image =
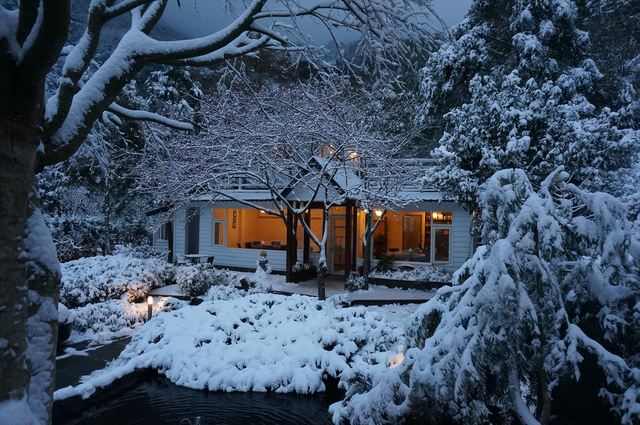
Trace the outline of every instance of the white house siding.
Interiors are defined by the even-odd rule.
[[[184,255],[186,251],[185,246],[185,235],[186,233],[185,228],[186,224],[185,220],[186,214],[186,207],[182,207],[177,210],[173,218],[173,227],[172,225],[173,233],[174,256]]]
[[[471,216],[458,205],[450,202],[421,202],[401,208],[406,211],[452,211],[453,215],[452,236],[452,260],[450,264],[437,264],[449,271],[456,271],[472,254]],[[214,204],[207,202],[197,204],[201,207],[200,214],[199,245],[199,254],[214,255],[214,264],[219,266],[238,267],[253,269],[256,265],[260,250],[254,249],[232,248],[211,245],[211,209]],[[179,255],[184,255],[186,251],[186,243],[185,239],[186,231],[186,207],[177,210],[174,216],[173,226],[174,254]],[[286,270],[286,252],[278,250],[267,250],[269,260],[273,270],[282,271]],[[237,208],[242,206],[237,203],[222,202],[215,205],[221,208]],[[167,241],[161,241],[154,237],[154,247],[166,250]],[[318,254],[311,252],[311,261],[317,264]],[[298,260],[302,260],[302,250],[298,251]],[[413,262],[407,264],[418,265],[422,263]],[[362,260],[358,260],[359,265]]]
[[[168,242],[167,240],[159,239],[159,231],[157,231],[153,234],[153,238],[152,245],[157,251],[162,252],[167,252],[168,250]]]

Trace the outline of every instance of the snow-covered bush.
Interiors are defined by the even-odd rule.
[[[388,279],[417,282],[449,282],[451,279],[451,274],[447,272],[442,268],[430,265],[423,266],[409,267],[405,266],[385,271],[381,271],[377,269],[373,270],[370,274],[370,277],[375,278]]]
[[[319,301],[310,297],[267,294],[252,294],[227,300],[205,301],[197,306],[186,306],[178,310],[157,316],[138,331],[120,356],[105,369],[96,372],[76,388],[60,390],[56,394],[57,400],[77,394],[88,395],[98,386],[107,385],[114,380],[137,369],[155,368],[174,383],[196,389],[206,388],[212,391],[262,391],[310,393],[326,390],[322,379],[326,375],[336,377],[351,376],[351,368],[386,369],[388,353],[396,344],[393,330],[386,321],[383,314],[369,311],[363,307],[342,308],[329,301]]]
[[[75,335],[75,340],[92,340],[96,342],[103,342],[130,334],[132,330],[144,323],[147,319],[147,303],[136,304],[127,302],[126,300],[118,299],[83,306],[70,310],[74,317],[73,330],[79,334]],[[153,306],[153,315],[160,312],[173,310],[182,307],[185,302],[172,298],[163,298]]]
[[[134,286],[141,291],[164,285],[172,273],[168,270],[172,267],[160,259],[150,258],[142,259],[126,255],[118,254],[110,256],[100,256],[84,258],[61,264],[62,276],[62,284],[60,294],[60,301],[69,307],[76,307],[88,304],[119,298]]]
[[[184,294],[194,297],[200,296],[204,294],[213,286],[226,284],[230,282],[231,277],[228,271],[216,269],[207,265],[198,265],[194,266],[182,266],[175,269],[175,279],[178,286]]]
[[[365,278],[356,272],[351,272],[345,284],[345,290],[351,292],[361,290],[366,287],[366,282]]]
[[[542,182],[539,190],[535,190],[523,170],[504,170],[495,174],[483,187],[483,238],[490,243],[479,248],[453,277],[454,286],[439,289],[434,298],[419,308],[413,317],[409,335],[409,346],[404,363],[384,377],[371,377],[372,384],[362,393],[350,392],[343,403],[333,406],[334,418],[347,418],[354,424],[399,420],[411,411],[418,411],[434,421],[452,419],[460,423],[505,423],[517,418],[522,423],[548,422],[551,414],[557,414],[552,401],[559,395],[556,390],[563,387],[591,408],[603,397],[623,423],[637,423],[640,419],[640,363],[639,352],[640,243],[631,230],[623,203],[605,193],[589,193],[567,182],[569,175],[559,168]],[[595,381],[600,389],[590,392],[577,382],[582,376]],[[594,358],[594,363],[581,364],[586,357]]]

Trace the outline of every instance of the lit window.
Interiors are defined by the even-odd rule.
[[[452,224],[452,213],[450,212],[439,212],[437,211],[432,213],[433,224]]]
[[[212,225],[212,245],[223,246],[225,243],[224,237],[225,229],[225,222],[222,220],[213,220]]]

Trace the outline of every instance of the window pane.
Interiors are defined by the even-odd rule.
[[[452,212],[433,212],[432,216],[433,218],[433,224],[452,224]]]
[[[223,245],[224,243],[224,238],[223,231],[224,229],[223,222],[214,222],[214,237],[213,244],[216,245]]]
[[[434,261],[443,262],[450,262],[450,229],[444,228],[445,229],[437,228],[434,231]]]

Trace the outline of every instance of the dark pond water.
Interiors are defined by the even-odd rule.
[[[228,393],[197,391],[175,385],[159,375],[130,387],[114,396],[105,397],[100,401],[74,403],[71,411],[68,405],[55,404],[53,425],[78,425],[82,424],[101,425],[138,425],[143,424],[166,425],[244,425],[253,424],[276,425],[331,424],[330,417],[327,409],[330,403],[321,395],[313,396],[255,393]]]

